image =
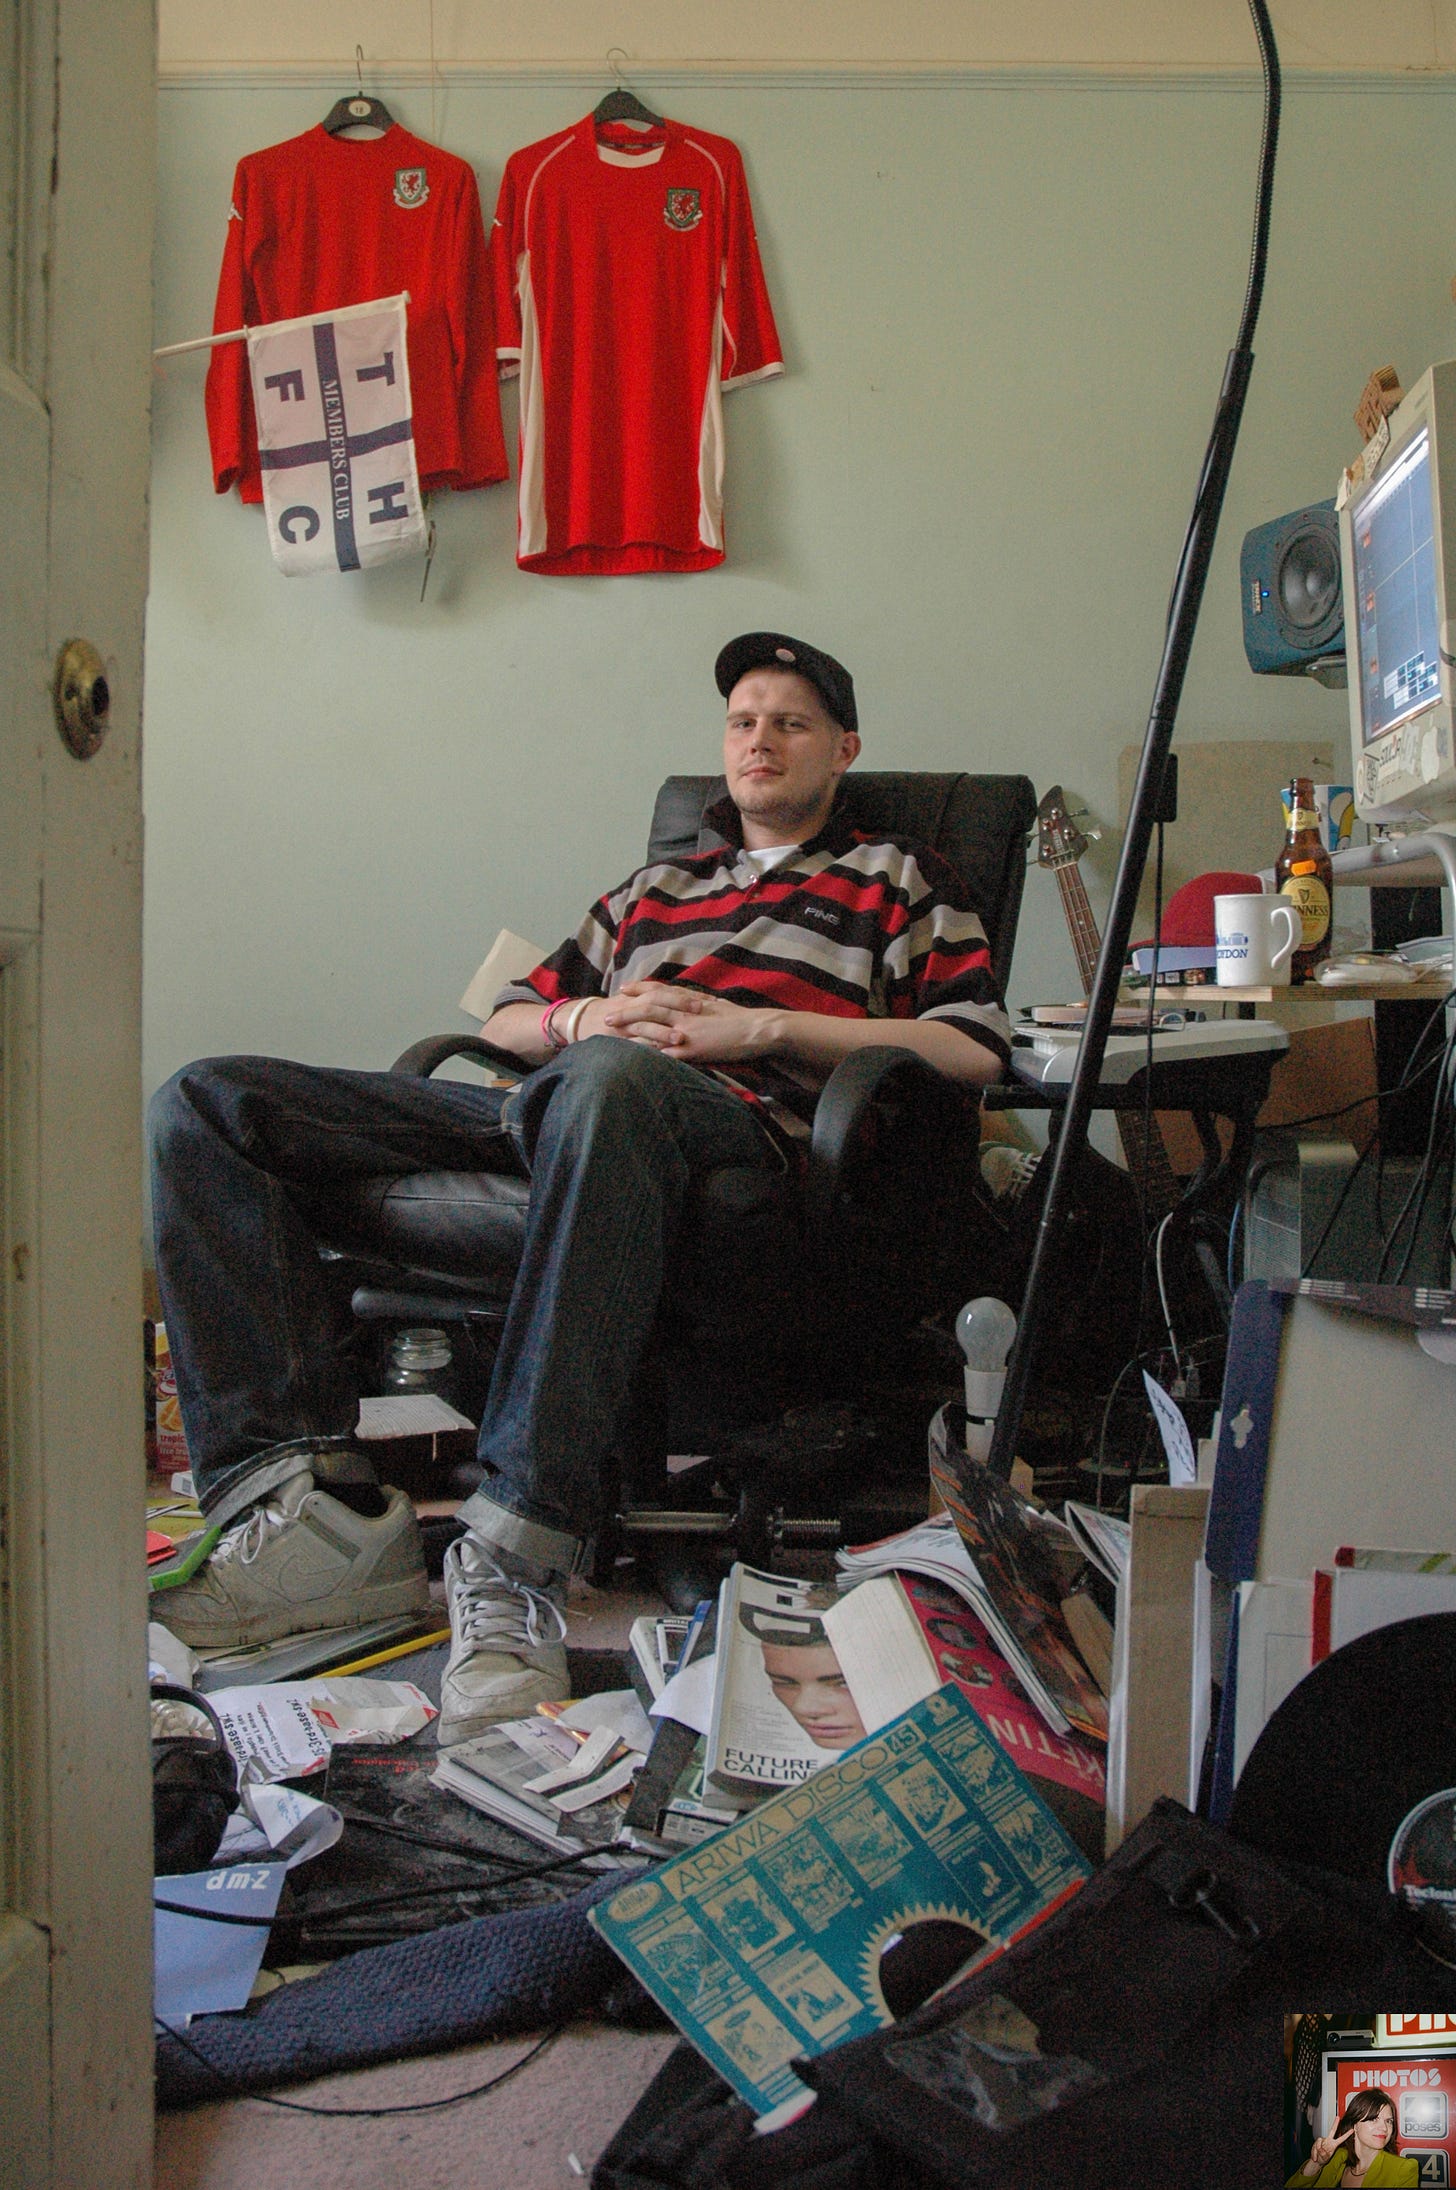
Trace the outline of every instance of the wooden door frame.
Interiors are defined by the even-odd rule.
[[[155,156],[155,39],[152,0],[21,0],[28,26],[26,144],[31,183],[24,373],[50,413],[50,475],[43,645],[47,664],[69,637],[89,637],[106,659],[112,696],[109,735],[91,760],[75,760],[55,730],[45,677],[28,676],[26,755],[39,794],[42,883],[35,920],[0,935],[6,1181],[0,1307],[4,1313],[6,1784],[3,1804],[5,1910],[0,1937],[13,2002],[33,2002],[38,1977],[48,1990],[48,2043],[0,2065],[7,2103],[44,2078],[44,2149],[3,2156],[8,2179],[58,2190],[145,2190],[151,2179],[151,1870],[144,1591],[140,1559],[144,1488],[141,1436],[140,724],[150,416],[151,258]]]

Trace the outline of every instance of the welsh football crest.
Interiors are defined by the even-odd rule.
[[[665,219],[668,225],[680,231],[693,230],[702,219],[701,192],[696,188],[677,187],[666,190]]]
[[[423,205],[430,196],[426,170],[422,167],[401,168],[395,172],[394,202],[403,209],[413,209]]]

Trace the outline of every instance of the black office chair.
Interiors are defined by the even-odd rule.
[[[619,1441],[623,1470],[617,1512],[630,1537],[652,1532],[726,1537],[741,1556],[766,1558],[774,1540],[796,1540],[784,1497],[826,1504],[825,1478],[866,1463],[864,1426],[844,1405],[894,1377],[897,1350],[927,1311],[959,1305],[980,1192],[977,1105],[961,1088],[894,1043],[889,1025],[886,1044],[851,1056],[829,1077],[818,1103],[805,1180],[727,1166],[704,1181],[685,1215],[678,1261]],[[371,1321],[450,1324],[472,1388],[461,1395],[471,1413],[483,1404],[494,1333],[505,1313],[523,1238],[528,1178],[488,1173],[416,1174],[357,1182],[313,1209],[316,1223],[352,1279],[354,1313]],[[855,771],[844,785],[855,824],[875,833],[906,836],[937,849],[969,884],[992,946],[993,969],[1003,993],[1011,961],[1036,798],[1026,777]],[[724,790],[723,778],[670,777],[657,795],[648,858],[720,845],[703,813]],[[477,1035],[442,1035],[411,1046],[392,1069],[429,1075],[456,1057],[520,1067]],[[713,1455],[721,1494],[705,1507],[696,1470],[675,1505],[668,1502],[665,1457]],[[797,1541],[835,1532],[837,1513],[800,1516]],[[915,1475],[923,1508],[925,1410],[915,1411]]]

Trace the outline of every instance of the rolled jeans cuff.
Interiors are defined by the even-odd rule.
[[[572,1574],[584,1550],[581,1540],[568,1533],[532,1521],[514,1513],[477,1489],[460,1508],[459,1517],[475,1535],[499,1550],[526,1558],[556,1574]]]
[[[245,1471],[230,1478],[217,1496],[207,1498],[201,1508],[209,1525],[226,1526],[268,1494],[307,1469],[322,1489],[332,1484],[377,1484],[379,1479],[372,1461],[348,1438],[326,1441],[313,1438],[296,1440],[270,1447],[246,1465]]]

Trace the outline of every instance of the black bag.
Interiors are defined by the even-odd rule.
[[[211,1730],[207,1735],[172,1735],[152,1740],[153,1778],[154,1869],[157,1876],[188,1873],[205,1868],[216,1853],[231,1813],[239,1806],[237,1767],[228,1749],[215,1711],[198,1692],[158,1681],[150,1689],[152,1699],[182,1702],[205,1717]]]
[[[1432,1960],[1408,1934],[1384,1887],[1276,1863],[1164,1799],[1080,1894],[1009,1953],[891,2026],[795,2066],[820,2096],[811,2111],[782,2132],[757,2136],[748,2110],[707,2070],[673,2055],[609,2147],[592,2179],[598,2190],[739,2190],[904,2190],[907,2183],[957,2190],[1125,2190],[1129,2184],[1263,2188],[1282,2180],[1283,2013],[1323,2004],[1352,1987],[1365,1999],[1456,2008],[1456,1973]]]
[[[799,2120],[767,2137],[756,2134],[752,2111],[689,2045],[680,2044],[664,2063],[600,2159],[592,2175],[593,2190],[769,2190],[792,2183],[796,2190],[878,2190],[892,2178],[882,2170],[873,2142],[854,2119],[821,2099]]]

